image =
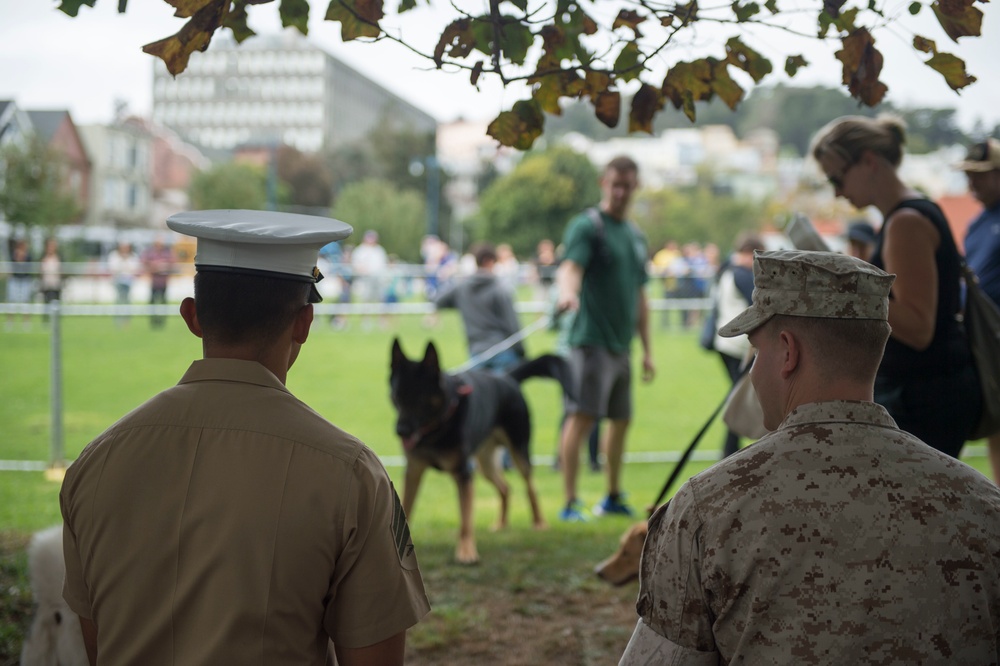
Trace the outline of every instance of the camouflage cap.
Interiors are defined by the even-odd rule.
[[[718,330],[721,337],[733,337],[753,331],[776,315],[824,318],[886,320],[888,311],[888,295],[895,277],[862,260],[839,253],[792,250],[755,253],[753,265],[754,287],[751,306]]]

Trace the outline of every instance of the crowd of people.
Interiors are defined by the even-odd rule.
[[[880,227],[856,220],[847,227],[847,252],[766,251],[759,235],[745,234],[721,262],[717,248],[669,243],[651,255],[646,237],[628,216],[641,176],[634,160],[617,156],[600,171],[601,202],[570,219],[561,241],[543,240],[526,266],[508,246],[478,243],[462,258],[437,237],[423,240],[422,296],[440,308],[458,308],[473,359],[518,333],[513,292],[527,281],[569,321],[564,340],[574,391],[566,398],[558,457],[565,499],[557,517],[568,523],[635,514],[623,486],[622,462],[634,413],[633,373],[648,383],[656,373],[650,328],[649,279],[661,280],[664,298],[713,298],[718,322],[712,344],[734,384],[746,366],[768,434],[741,451],[736,433],[727,433],[723,461],[692,477],[650,518],[641,564],[636,626],[621,663],[997,663],[1000,648],[1000,487],[957,459],[979,416],[983,397],[962,321],[961,253],[941,209],[899,178],[906,128],[895,118],[840,117],[814,136],[811,154],[838,196],[881,213]],[[392,302],[415,288],[369,229],[354,249],[342,244],[350,229],[334,219],[232,210],[212,217],[174,215],[170,227],[198,239],[194,295],[181,303],[181,317],[204,351],[176,386],[153,398],[93,441],[69,470],[61,494],[66,561],[65,600],[79,614],[91,660],[138,663],[169,652],[177,661],[297,661],[321,664],[335,652],[340,663],[402,663],[406,631],[430,610],[408,527],[389,478],[371,450],[290,395],[284,381],[306,342],[322,288],[360,302]],[[986,209],[970,228],[964,255],[994,299],[1000,282],[1000,141],[972,146],[959,168]],[[157,303],[173,270],[168,248],[155,244],[138,257],[125,245],[115,250],[113,275],[123,303],[140,268],[151,278]],[[593,504],[577,492],[581,450],[601,422],[606,487]],[[42,289],[58,299],[58,247],[50,242],[40,260]],[[500,373],[524,357],[516,342],[481,363],[482,369]],[[11,277],[22,277],[28,249],[14,247]],[[273,252],[242,255],[231,246],[248,242],[268,245]],[[322,258],[335,285],[324,288],[317,264]],[[989,439],[994,465],[1000,464],[1000,436]],[[8,297],[22,295],[24,284],[8,279]],[[297,232],[274,235],[276,216]],[[151,572],[170,565],[169,581]]]

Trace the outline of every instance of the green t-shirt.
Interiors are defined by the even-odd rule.
[[[563,237],[564,258],[574,262],[583,268],[583,279],[580,296],[580,308],[569,337],[569,344],[574,347],[585,346],[598,346],[615,353],[627,353],[636,330],[639,292],[646,282],[647,241],[641,231],[626,221],[618,220],[602,212],[604,232],[603,251],[595,254],[600,245],[595,239],[598,233],[593,219],[585,212],[572,219]]]

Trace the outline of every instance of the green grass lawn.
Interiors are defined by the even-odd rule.
[[[600,519],[584,525],[564,525],[555,520],[561,501],[561,477],[546,464],[534,468],[543,510],[552,527],[547,532],[532,531],[523,484],[514,472],[508,476],[513,488],[511,529],[504,533],[490,533],[499,506],[493,489],[479,477],[476,481],[476,525],[481,567],[457,567],[452,558],[458,526],[458,504],[453,481],[432,471],[423,483],[410,524],[434,613],[409,634],[407,659],[410,664],[464,663],[472,649],[477,659],[493,663],[614,663],[624,648],[634,622],[635,587],[611,588],[595,580],[591,567],[613,551],[629,519]],[[394,412],[388,397],[389,353],[393,337],[398,335],[408,356],[421,355],[428,340],[435,340],[445,368],[456,367],[467,358],[458,315],[443,312],[436,327],[426,329],[420,316],[397,316],[382,328],[352,319],[347,330],[335,330],[321,316],[287,381],[291,391],[333,422],[362,439],[386,460],[398,459],[402,451],[394,432]],[[66,317],[62,323],[64,437],[66,459],[73,460],[85,444],[122,415],[179,379],[193,358],[200,357],[200,342],[188,333],[179,317],[170,318],[164,330],[151,331],[145,318],[135,318],[127,329],[116,328],[110,317]],[[699,349],[694,333],[656,330],[653,339],[658,376],[653,384],[635,386],[636,414],[628,446],[631,452],[682,451],[726,392],[728,381],[717,355]],[[29,533],[59,522],[58,482],[47,481],[41,472],[0,472],[0,665],[14,663],[30,608],[23,551]],[[0,460],[48,460],[50,451],[50,337],[36,321],[34,332],[0,332]],[[554,453],[561,410],[559,390],[554,382],[532,379],[524,385],[533,414],[533,448],[535,455]],[[623,484],[637,508],[653,502],[673,463],[626,464]],[[581,471],[580,496],[589,503],[598,501],[605,487],[601,474]],[[555,334],[540,331],[525,343],[531,356],[553,350]],[[721,450],[722,425],[714,423],[699,448],[711,452]],[[395,483],[401,488],[403,468],[388,466]],[[705,468],[708,463],[691,462],[682,478]],[[986,458],[965,459],[985,474]]]

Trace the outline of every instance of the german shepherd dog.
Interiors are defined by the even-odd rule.
[[[497,447],[507,447],[515,467],[525,480],[535,529],[546,528],[532,479],[529,444],[531,430],[530,413],[519,383],[530,377],[540,376],[558,379],[565,393],[570,385],[570,369],[563,357],[545,355],[523,363],[503,375],[474,370],[455,375],[442,371],[434,343],[428,343],[423,360],[410,360],[404,354],[397,337],[393,343],[391,355],[390,395],[398,415],[396,426],[407,460],[402,504],[407,518],[412,520],[414,504],[423,474],[429,466],[448,473],[457,481],[460,510],[460,530],[455,559],[461,564],[472,564],[479,561],[473,531],[473,468],[478,466],[484,477],[496,487],[500,498],[500,514],[495,529],[505,528],[508,523],[509,487],[497,465]]]

